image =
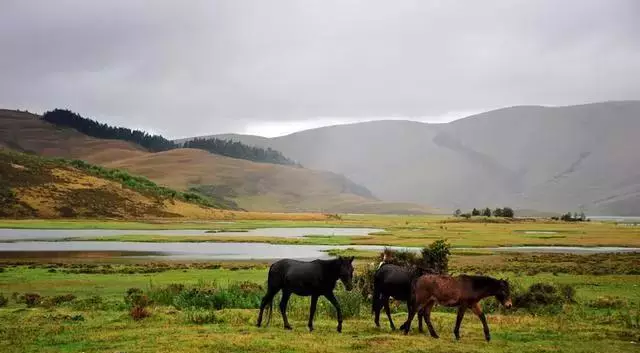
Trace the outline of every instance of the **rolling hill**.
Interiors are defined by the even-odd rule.
[[[290,166],[254,162],[212,154],[202,150],[190,149],[176,149],[152,154],[136,144],[119,140],[101,139],[90,137],[70,128],[62,128],[41,120],[38,115],[10,110],[0,110],[0,145],[19,151],[46,156],[79,159],[103,166],[123,169],[135,174],[144,176],[160,184],[180,190],[191,190],[210,197],[234,200],[240,207],[248,210],[278,212],[299,212],[312,211],[316,212],[381,213],[426,213],[432,209],[409,203],[380,201],[367,189],[339,174]]]
[[[476,207],[509,205],[516,208],[558,212],[583,210],[589,214],[640,215],[640,146],[640,101],[620,101],[561,107],[519,106],[490,111],[445,124],[431,124],[408,121],[379,121],[327,127],[304,131],[277,138],[237,135],[217,135],[262,147],[272,147],[308,167],[339,173],[366,187],[383,200],[423,203],[446,210]]]
[[[0,152],[0,196],[1,200],[0,217],[23,218],[93,217],[126,218],[180,217],[215,218],[223,218],[231,213],[210,206],[220,207],[194,195],[192,200],[190,195],[159,187],[150,181],[128,175],[116,170],[107,170],[81,162],[75,162],[59,159],[50,159],[17,152],[2,148]]]

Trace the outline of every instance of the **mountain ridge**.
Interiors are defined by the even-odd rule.
[[[340,173],[367,187],[382,200],[400,200],[428,204],[444,209],[510,205],[517,208],[556,212],[585,210],[592,213],[608,214],[610,206],[620,213],[619,207],[601,202],[615,195],[616,203],[630,205],[627,213],[640,214],[637,198],[640,191],[640,157],[631,151],[640,150],[636,136],[640,129],[640,100],[624,100],[554,107],[533,105],[507,107],[477,114],[447,123],[437,124],[397,120],[389,120],[322,127],[273,138],[237,135],[217,135],[276,149],[295,159],[306,166]],[[388,180],[395,181],[394,187],[389,186]],[[625,187],[616,186],[624,181]]]

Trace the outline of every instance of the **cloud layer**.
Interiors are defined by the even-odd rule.
[[[0,106],[40,112],[62,106],[111,123],[155,130],[171,137],[251,130],[265,124],[328,118],[335,120],[393,116],[436,117],[451,113],[523,104],[565,105],[599,100],[640,99],[640,3],[632,0],[517,1],[329,0],[140,1],[136,0],[94,1],[30,1],[8,0],[0,4]]]

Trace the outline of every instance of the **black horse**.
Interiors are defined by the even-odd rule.
[[[289,259],[283,259],[276,262],[271,265],[268,276],[268,287],[266,295],[263,297],[257,322],[257,327],[261,326],[264,308],[269,305],[269,318],[266,325],[270,322],[272,310],[272,301],[277,292],[282,290],[282,298],[280,302],[280,307],[285,329],[292,329],[287,319],[286,310],[288,301],[292,293],[302,296],[312,296],[308,326],[309,330],[313,331],[313,320],[319,296],[323,295],[336,307],[338,324],[337,331],[342,332],[342,315],[340,306],[333,292],[338,279],[343,282],[347,290],[352,290],[353,265],[352,267],[353,257],[347,258],[340,257],[332,260],[316,260],[309,262],[305,262]]]
[[[413,281],[426,271],[418,268],[410,268],[388,263],[383,263],[379,268],[374,275],[374,285],[372,303],[372,310],[375,316],[374,321],[377,327],[380,327],[379,318],[382,307],[384,307],[387,316],[392,330],[396,329],[390,313],[389,298],[393,297],[394,299],[407,302],[408,309],[410,309],[412,304],[412,285]],[[423,332],[422,320],[422,311],[418,313],[419,331]]]

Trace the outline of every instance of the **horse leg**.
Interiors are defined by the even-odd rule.
[[[375,325],[379,328],[380,326],[379,320],[382,301],[382,300],[377,293],[374,293],[372,307],[374,315],[374,321]]]
[[[310,314],[308,323],[308,327],[310,331],[313,331],[313,321],[316,309],[317,301],[318,301],[318,297],[317,295],[313,295],[311,299]]]
[[[325,296],[335,308],[337,312],[337,318],[338,322],[337,331],[340,332],[342,331],[342,323],[343,319],[342,317],[341,308],[336,298],[332,292],[328,292],[330,293],[325,294]]]
[[[407,313],[410,313],[412,309],[413,305],[413,301],[410,299],[408,299],[407,302]],[[408,321],[406,321],[400,326],[400,330],[404,331],[406,327]]]
[[[286,314],[286,310],[289,298],[290,298],[291,292],[284,290],[283,289],[282,296],[280,303],[280,309],[284,324],[284,328],[290,330],[292,329],[288,321],[287,315]]]
[[[411,323],[415,315],[422,310],[423,305],[417,303],[413,304],[413,302],[409,308],[409,312],[407,320],[402,326],[404,327],[404,334],[407,335],[410,329]]]
[[[389,297],[385,297],[383,302],[386,315],[387,315],[390,325],[391,329],[394,330],[396,329],[393,321],[391,315],[389,303]]]
[[[418,318],[419,330],[420,333],[424,333],[423,327],[424,313],[424,308],[417,313]]]
[[[460,338],[459,332],[460,326],[467,308],[465,305],[461,305],[458,309],[455,328],[454,329],[454,333],[456,340],[459,340]]]
[[[257,321],[257,327],[260,327],[262,322],[264,308],[268,305],[271,305],[272,303],[273,298],[278,291],[279,290],[272,290],[272,288],[269,288],[267,292],[263,298],[262,299],[260,307],[259,315]],[[267,325],[268,323],[270,321],[267,321]]]
[[[375,283],[374,285],[374,289],[372,297],[372,311],[374,314],[374,322],[377,328],[381,327],[380,326],[379,319],[382,300],[380,299],[381,295],[376,287]]]
[[[435,338],[439,338],[439,337],[434,328],[431,321],[431,311],[434,305],[435,305],[435,301],[431,301],[425,306],[423,314],[431,337]]]
[[[491,339],[489,328],[487,323],[485,314],[484,314],[480,305],[478,301],[477,303],[476,303],[472,306],[472,310],[476,316],[480,319],[483,325],[484,336],[485,336],[486,341],[490,341]]]

